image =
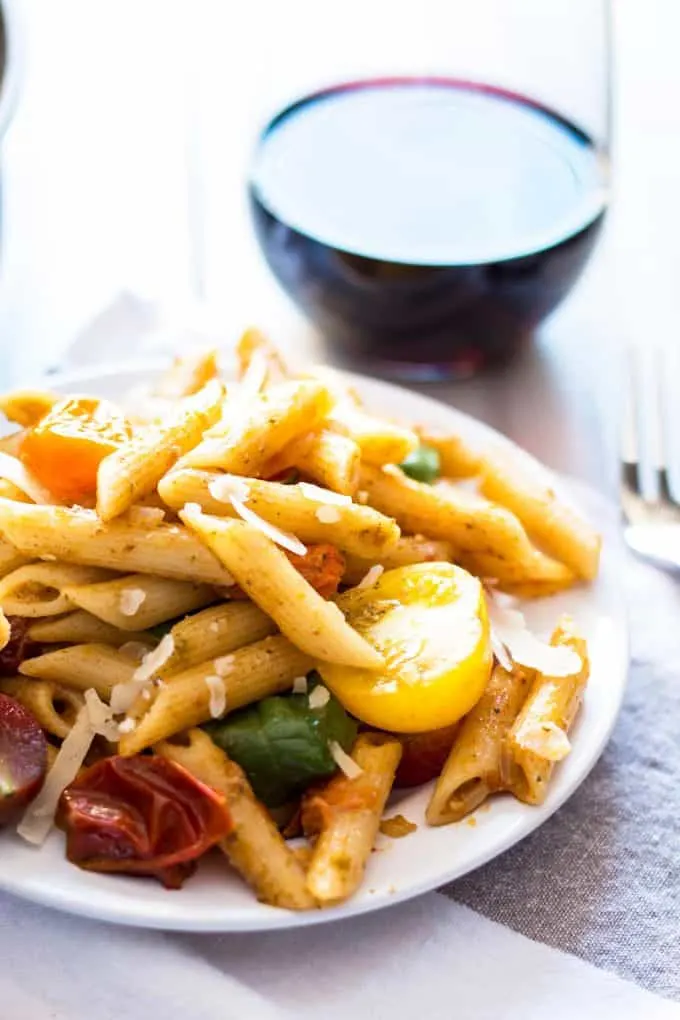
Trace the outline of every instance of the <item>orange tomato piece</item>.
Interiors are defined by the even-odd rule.
[[[32,428],[27,432],[21,444],[19,456],[26,468],[59,499],[72,502],[84,500],[96,493],[97,468],[104,458],[132,436],[131,426],[115,405],[105,400],[82,397],[61,400]]]

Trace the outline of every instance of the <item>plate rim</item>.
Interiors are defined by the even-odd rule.
[[[74,901],[68,887],[32,883],[20,876],[13,881],[11,871],[0,870],[0,890],[42,906],[101,922],[156,930],[225,933],[286,930],[333,922],[385,909],[446,885],[476,870],[507,851],[542,826],[580,787],[602,755],[618,719],[627,687],[630,656],[627,617],[623,595],[610,587],[609,596],[615,628],[610,638],[611,676],[617,679],[615,699],[612,703],[609,716],[579,773],[540,807],[525,806],[527,820],[517,833],[514,827],[480,853],[462,870],[457,866],[442,870],[435,882],[429,874],[385,895],[349,901],[336,907],[316,911],[296,912],[259,904],[261,912],[235,920],[228,917],[228,906],[224,916],[194,921],[173,898],[167,903],[169,910],[159,910],[154,903],[145,908],[143,896],[131,906],[130,900],[121,896],[119,906],[108,905],[103,910],[96,897],[90,898],[85,887],[80,899]],[[489,425],[434,397],[384,380],[349,372],[341,372],[349,381],[381,390],[386,396],[404,393],[459,421],[465,430],[525,455],[527,451]],[[156,372],[168,362],[158,357],[109,362],[50,374],[40,380],[40,384],[60,389],[96,380]],[[542,468],[555,480],[558,491],[577,507],[585,501],[577,495],[609,505],[603,496],[583,483],[562,477],[541,463]],[[620,554],[613,542],[603,555],[602,577],[608,578],[615,567]],[[37,852],[26,845],[26,853]]]

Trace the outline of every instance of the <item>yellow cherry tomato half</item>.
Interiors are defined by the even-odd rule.
[[[325,662],[316,665],[324,681],[349,712],[367,724],[396,733],[422,732],[449,726],[468,712],[478,700],[487,685],[492,665],[489,626],[484,594],[480,581],[456,565],[441,562],[411,565],[384,572],[373,587],[348,591],[337,601],[350,624],[385,656],[386,670],[377,672]]]

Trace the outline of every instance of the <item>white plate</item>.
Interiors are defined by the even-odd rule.
[[[348,904],[324,911],[296,913],[261,905],[235,875],[229,873],[219,855],[210,855],[181,891],[167,891],[154,881],[94,874],[82,871],[65,860],[63,835],[55,831],[39,851],[20,841],[12,831],[1,835],[0,888],[51,907],[105,921],[145,927],[195,931],[245,931],[295,927],[334,920],[382,908],[440,886],[467,873],[497,856],[541,825],[576,790],[603,751],[617,716],[625,687],[628,660],[625,619],[619,598],[616,565],[607,553],[598,582],[525,607],[531,625],[547,632],[561,612],[570,611],[587,637],[592,661],[592,673],[583,710],[573,733],[573,752],[557,769],[544,806],[526,807],[509,796],[498,797],[461,823],[439,828],[426,828],[422,818],[430,789],[400,792],[393,797],[403,815],[419,824],[416,832],[400,840],[381,840],[381,849],[372,855],[362,888]],[[380,412],[497,442],[502,439],[485,426],[436,401],[375,380],[355,376],[352,381],[370,407]],[[138,364],[54,377],[50,385],[65,392],[82,391],[116,398],[153,376],[153,366]]]

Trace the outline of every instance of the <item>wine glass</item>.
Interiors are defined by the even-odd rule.
[[[509,359],[571,290],[588,261],[602,227],[609,198],[610,82],[610,9],[608,0],[423,0],[413,4],[350,0],[333,7],[292,0],[284,4],[250,4],[257,22],[256,111],[247,188],[253,223],[263,255],[278,281],[320,331],[334,360],[380,375],[415,381],[465,377]]]

